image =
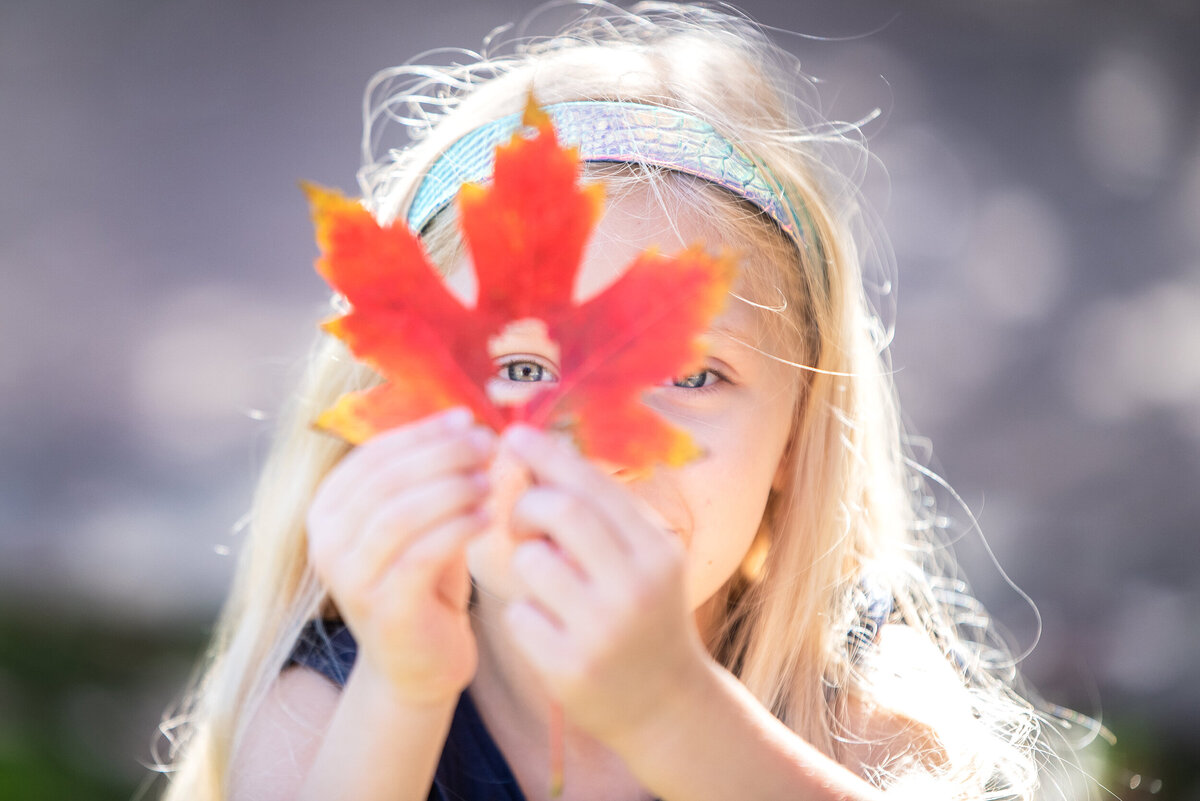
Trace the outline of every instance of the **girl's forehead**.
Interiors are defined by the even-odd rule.
[[[671,254],[691,245],[700,244],[715,252],[728,247],[744,258],[752,254],[743,254],[744,243],[727,243],[721,229],[706,219],[702,213],[683,203],[670,215],[663,207],[662,198],[649,187],[624,187],[606,199],[604,213],[585,247],[574,291],[575,302],[586,301],[614,283],[643,251],[653,248],[664,254]],[[749,336],[755,336],[760,311],[754,306],[733,298],[717,322],[719,327],[738,330]],[[470,269],[469,254],[465,254],[446,279],[450,290],[466,303],[474,304],[477,291],[474,270]],[[749,289],[745,280],[740,278],[735,283],[734,294],[745,298]]]
[[[743,242],[726,242],[729,227],[715,225],[699,211],[683,204],[671,215],[665,211],[659,198],[649,189],[639,189],[611,199],[606,207],[606,212],[585,252],[575,291],[576,300],[586,300],[601,291],[617,279],[642,251],[652,247],[668,255],[689,246],[700,244],[715,253],[725,249],[732,250],[739,258],[739,278],[735,280],[733,292],[725,308],[713,323],[712,334],[763,345],[763,303],[755,297],[758,293],[749,278],[752,268],[748,260],[754,257]],[[774,297],[764,304],[774,305]]]
[[[778,306],[785,282],[780,271],[791,269],[793,245],[763,226],[762,216],[710,197],[700,197],[694,189],[682,193],[652,184],[630,185],[622,183],[620,191],[608,199],[603,216],[585,250],[583,263],[576,285],[576,300],[588,299],[613,282],[642,251],[651,248],[668,255],[692,246],[701,245],[713,254],[727,252],[737,258],[739,275],[734,284],[734,293],[768,307]]]
[[[604,214],[585,249],[575,288],[575,300],[580,301],[590,298],[614,282],[643,251],[653,248],[667,255],[699,242],[715,250],[722,244],[714,241],[715,233],[694,210],[684,207],[669,216],[649,189],[625,190],[607,201]]]

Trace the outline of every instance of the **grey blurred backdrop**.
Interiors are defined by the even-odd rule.
[[[310,268],[315,251],[298,178],[356,190],[362,89],[373,72],[436,46],[477,47],[491,28],[526,14],[535,4],[513,1],[113,2],[6,0],[0,8],[0,471],[0,796],[13,797],[120,797],[141,778],[157,716],[181,688],[229,582],[242,517],[276,410],[325,309],[326,289]],[[1200,798],[1190,755],[1200,755],[1200,639],[1194,611],[1200,607],[1200,17],[1195,0],[973,0],[909,2],[747,0],[740,6],[761,23],[807,35],[778,37],[820,82],[824,109],[831,118],[853,120],[883,110],[865,129],[875,156],[865,185],[894,246],[900,273],[894,354],[902,400],[914,429],[932,442],[932,462],[977,514],[998,562],[1040,608],[1045,630],[1024,671],[1051,700],[1103,718],[1130,747],[1109,774],[1125,793]],[[979,594],[1021,649],[1035,637],[1034,615],[989,559],[977,533],[955,545]],[[36,777],[57,771],[72,793]]]

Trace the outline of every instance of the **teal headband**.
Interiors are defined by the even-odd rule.
[[[632,163],[669,169],[704,179],[742,197],[766,213],[799,246],[804,246],[797,213],[778,180],[762,165],[750,158],[704,121],[683,112],[659,106],[617,101],[579,101],[554,104],[544,108],[552,120],[560,142],[577,147],[582,161]],[[420,232],[437,213],[449,206],[462,184],[482,182],[491,176],[496,146],[506,143],[520,127],[521,114],[512,114],[481,126],[450,145],[426,173],[409,208],[406,220],[413,231]]]

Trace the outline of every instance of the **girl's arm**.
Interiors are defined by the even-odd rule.
[[[871,697],[854,690],[848,698],[843,722],[846,756],[859,772],[898,770],[901,774],[890,776],[886,794],[808,744],[767,711],[735,677],[711,660],[689,676],[680,676],[676,692],[667,695],[658,715],[610,743],[640,779],[666,801],[700,801],[739,797],[759,799],[877,799],[881,798],[946,799],[982,798],[984,792],[976,760],[995,745],[973,716],[966,689],[945,660],[924,634],[897,623],[883,627],[863,669],[871,679]]]
[[[230,795],[234,801],[268,799],[426,800],[457,699],[476,671],[477,653],[468,613],[470,586],[465,553],[467,543],[483,531],[487,519],[482,507],[489,487],[483,472],[492,452],[492,432],[471,425],[471,415],[462,409],[383,434],[349,453],[323,481],[308,512],[307,527],[311,564],[354,636],[359,656],[342,692],[310,669],[288,669],[277,679],[231,758]]]
[[[243,747],[235,754],[231,769],[232,800],[291,801],[307,799],[376,799],[425,801],[455,706],[455,701],[416,705],[396,696],[389,681],[373,674],[369,667],[354,670],[344,690],[339,690],[319,673],[304,667],[289,668],[276,681],[247,729]]]
[[[271,801],[294,798],[307,771],[320,748],[324,734],[338,706],[340,694],[337,688],[317,672],[307,668],[290,668],[282,673],[272,685],[248,725],[242,738],[242,745],[231,757],[229,782],[232,799],[261,799]]]
[[[376,798],[394,801],[425,801],[450,725],[456,699],[416,703],[397,694],[392,683],[366,666],[353,671],[302,789],[296,797],[299,801],[369,801]]]
[[[693,675],[679,678],[677,690],[664,699],[657,715],[610,743],[644,785],[665,801],[724,801],[731,798],[750,798],[763,801],[829,800],[862,801],[882,798],[881,792],[803,740],[767,711],[735,677],[712,661],[698,665]]]

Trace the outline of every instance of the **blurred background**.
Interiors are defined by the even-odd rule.
[[[299,178],[356,191],[362,89],[373,72],[437,46],[477,47],[492,27],[524,16],[534,3],[503,0],[268,2],[6,0],[0,7],[0,512],[0,799],[127,799],[146,785],[155,726],[181,689],[203,646],[230,577],[243,516],[277,409],[326,308],[326,289],[310,268],[315,251]],[[855,121],[882,110],[864,130],[875,156],[864,185],[894,246],[900,274],[894,357],[902,399],[913,428],[932,442],[931,461],[976,513],[999,564],[1038,605],[1045,629],[1023,670],[1048,699],[1102,720],[1119,738],[1092,766],[1120,798],[1200,799],[1200,658],[1200,266],[1200,5],[1194,0],[878,0],[746,0],[741,8],[765,25],[805,34],[777,37],[817,80],[828,117]],[[982,599],[1021,651],[1038,635],[1031,608],[1004,580],[977,533],[967,533],[954,545]]]

